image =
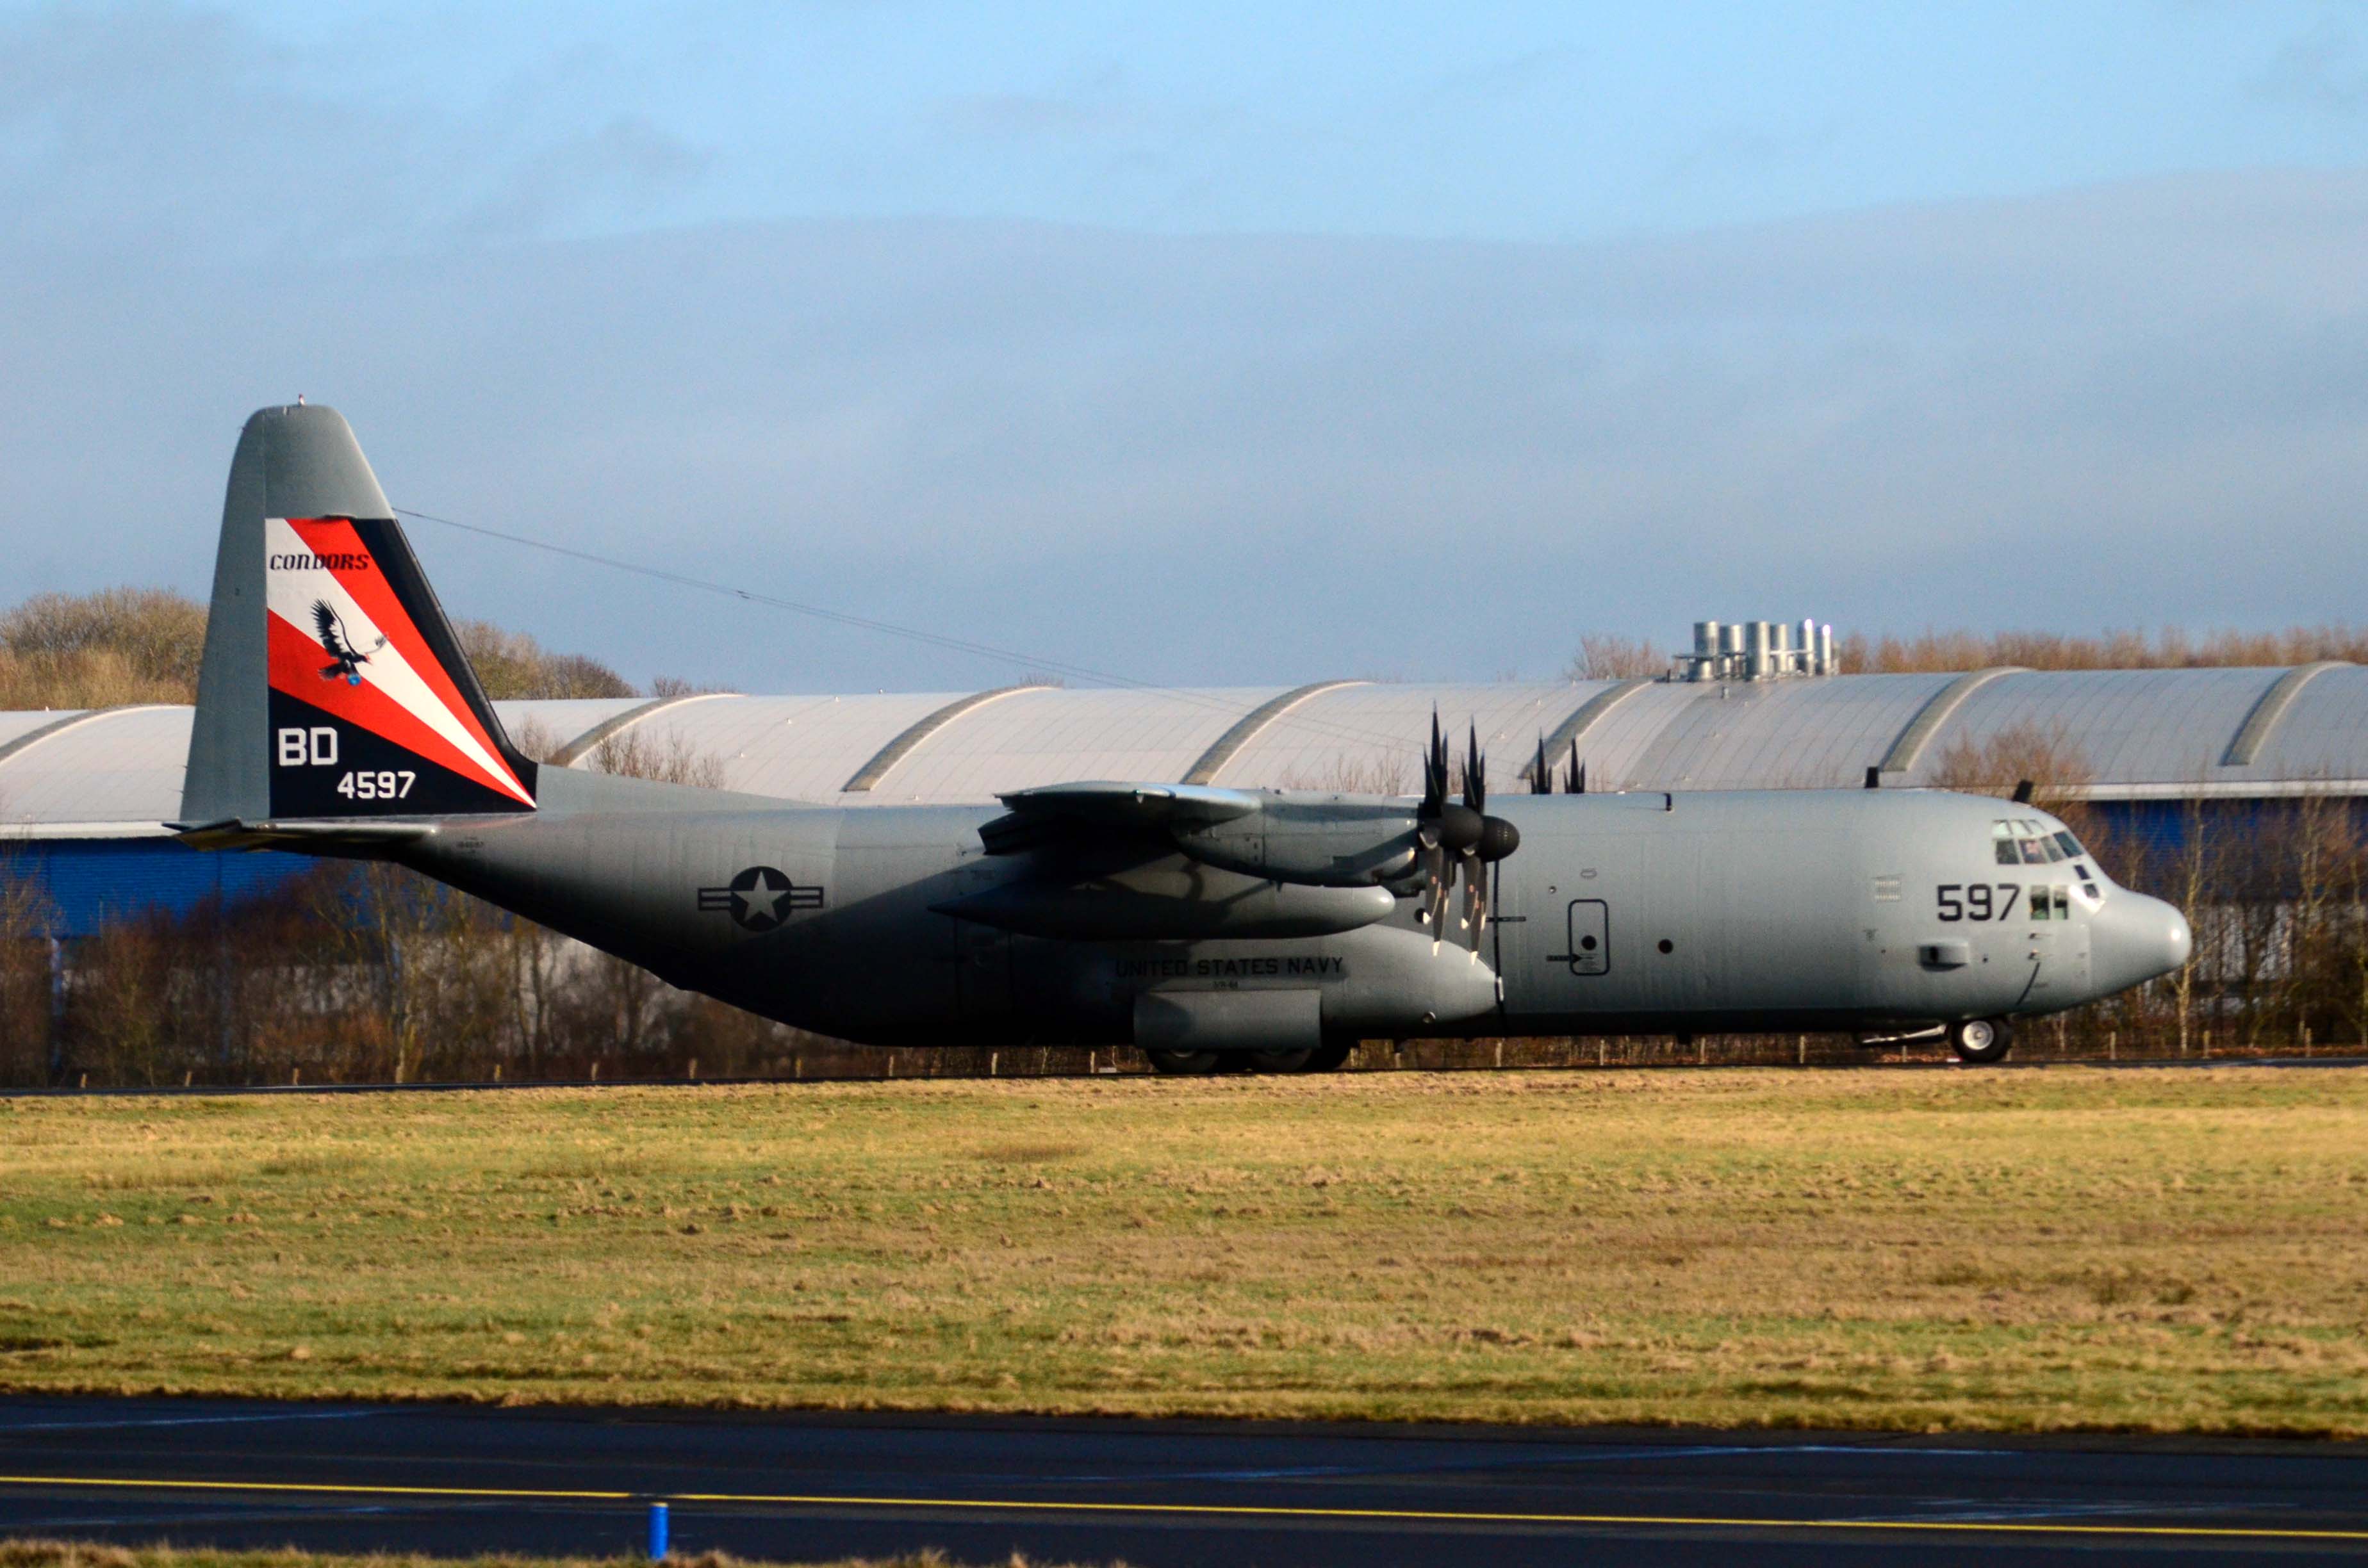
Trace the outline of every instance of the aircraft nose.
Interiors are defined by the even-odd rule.
[[[2190,960],[2193,944],[2192,928],[2180,910],[2162,900],[2122,891],[2116,892],[2100,911],[2091,936],[2092,975],[2102,994],[2112,994],[2180,968]]]

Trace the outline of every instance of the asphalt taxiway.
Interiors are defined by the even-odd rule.
[[[1040,1562],[1304,1565],[1900,1562],[2359,1560],[2368,1556],[2368,1447],[2300,1442],[1835,1435],[1440,1427],[53,1398],[0,1399],[0,1535],[351,1551],[629,1553],[640,1550],[648,1504],[668,1503],[675,1550],[791,1560],[943,1549],[960,1562],[996,1562],[1017,1550]]]

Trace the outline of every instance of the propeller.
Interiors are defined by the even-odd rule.
[[[1520,834],[1510,822],[1486,814],[1486,759],[1477,744],[1476,724],[1469,730],[1460,802],[1449,799],[1450,752],[1434,710],[1430,745],[1425,760],[1423,799],[1417,812],[1416,830],[1423,903],[1419,916],[1433,936],[1435,950],[1441,939],[1452,883],[1460,881],[1464,891],[1460,926],[1470,935],[1474,961],[1489,907],[1487,866],[1511,854],[1519,846]]]
[[[1429,745],[1424,760],[1424,794],[1416,818],[1418,865],[1422,879],[1422,905],[1417,915],[1433,935],[1435,949],[1440,939],[1449,897],[1452,868],[1452,857],[1460,853],[1464,840],[1474,835],[1461,809],[1448,800],[1449,753],[1435,710]]]

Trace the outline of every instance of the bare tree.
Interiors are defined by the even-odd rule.
[[[28,856],[18,845],[0,846],[0,1082],[25,1085],[47,1081],[51,1051],[50,942],[53,929],[53,912]]]
[[[2166,893],[2188,916],[2193,939],[2189,960],[2171,980],[2176,1011],[2178,1051],[2183,1057],[2192,1053],[2196,1035],[2196,994],[2199,968],[2217,956],[2222,934],[2217,915],[2216,860],[2201,794],[2191,796],[2182,805],[2180,849]]]
[[[1960,738],[1944,748],[1935,762],[1930,781],[1939,788],[2009,797],[2025,780],[2034,786],[2033,802],[2061,819],[2086,843],[2098,836],[2098,824],[2082,793],[2093,780],[2093,772],[2078,743],[2061,722],[2050,727],[2026,722],[2005,726],[1980,743]]]
[[[1654,676],[1667,672],[1671,660],[1651,639],[1631,639],[1610,633],[1592,632],[1582,635],[1579,650],[1566,668],[1567,678],[1577,681],[1623,680]]]

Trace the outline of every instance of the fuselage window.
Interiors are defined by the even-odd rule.
[[[2069,919],[2069,904],[2068,887],[2065,885],[2056,885],[2051,889],[2055,917],[2058,919]]]
[[[2047,921],[2053,918],[2052,904],[2048,889],[2042,885],[2032,885],[2028,902],[2029,917],[2035,922]]]

